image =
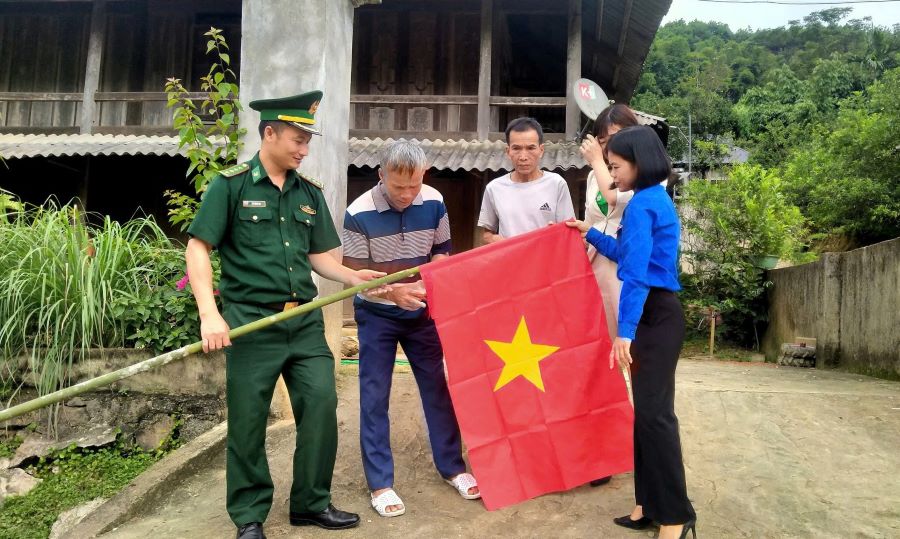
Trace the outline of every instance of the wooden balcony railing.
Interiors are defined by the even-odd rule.
[[[478,105],[478,95],[371,95],[357,94],[350,97],[351,104],[405,105]],[[534,107],[565,108],[567,101],[565,97],[525,97],[491,96],[489,100],[489,106],[508,107]]]
[[[402,137],[434,138],[437,132],[440,138],[482,139],[501,137],[497,110],[506,107],[550,108],[566,110],[567,98],[560,96],[490,96],[487,100],[488,119],[483,122],[479,119],[479,95],[420,95],[356,94],[350,96],[351,110],[351,136],[384,137]],[[478,125],[487,130],[484,134],[478,130]]]
[[[89,126],[82,125],[86,121],[80,111],[85,94],[76,92],[0,92],[0,131],[10,133],[88,133],[131,134],[172,134],[172,111],[166,108],[167,94],[163,92],[98,92],[93,93],[94,113]],[[440,138],[495,138],[499,135],[497,113],[500,108],[515,107],[567,109],[567,98],[560,96],[489,96],[488,137],[482,135],[475,130],[479,97],[475,95],[377,95],[357,94],[350,97],[351,112],[351,136],[415,136],[433,138],[438,131]],[[206,93],[195,92],[188,95],[198,103],[206,97]],[[397,115],[401,121],[394,122]]]
[[[89,126],[85,126],[80,109],[84,101],[84,94],[77,92],[0,92],[0,131],[10,133],[53,133],[66,134],[91,132],[117,134],[172,134],[172,112],[166,108],[167,92],[95,92],[92,97],[95,104],[93,117]],[[200,103],[206,97],[206,93],[193,92],[187,96]]]

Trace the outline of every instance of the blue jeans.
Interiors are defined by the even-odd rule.
[[[390,445],[389,402],[393,370],[398,341],[403,348],[409,360],[421,397],[435,466],[442,477],[449,478],[465,471],[465,464],[462,458],[460,434],[444,373],[442,347],[433,321],[425,317],[409,320],[391,319],[372,312],[362,306],[355,309],[360,347],[359,379],[360,391],[360,435],[363,466],[370,491],[393,487],[394,478],[393,461]]]

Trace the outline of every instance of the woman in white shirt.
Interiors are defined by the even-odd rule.
[[[604,149],[609,139],[617,132],[627,127],[638,125],[637,117],[630,108],[622,104],[614,104],[603,110],[595,120],[591,134],[582,142],[581,153],[592,169],[587,178],[585,221],[594,228],[610,236],[615,237],[626,206],[633,196],[633,191],[621,192],[615,187],[604,157]],[[592,267],[603,297],[605,316],[611,341],[617,336],[618,307],[621,284],[617,276],[617,264],[598,254],[594,247],[588,246],[588,253]]]

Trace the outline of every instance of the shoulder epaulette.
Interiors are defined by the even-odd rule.
[[[220,171],[221,175],[227,178],[233,177],[250,169],[248,163],[240,163],[242,164],[235,165]]]
[[[321,182],[315,179],[309,177],[302,173],[297,172],[299,173],[297,174],[304,180],[323,191],[324,189],[324,184]]]

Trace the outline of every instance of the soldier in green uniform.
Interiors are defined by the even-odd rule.
[[[278,375],[285,378],[297,427],[289,517],[292,525],[316,525],[330,529],[350,528],[359,524],[358,515],[337,510],[331,503],[330,490],[337,446],[336,397],[333,356],[325,341],[323,318],[320,309],[244,336],[231,344],[228,330],[311,300],[318,294],[310,272],[351,286],[385,275],[379,272],[348,269],[330,251],[341,245],[319,183],[295,171],[307,154],[312,135],[316,135],[315,112],[323,92],[315,91],[288,98],[253,101],[249,106],[260,113],[261,149],[251,160],[225,170],[210,183],[195,218],[188,231],[191,236],[186,249],[187,268],[199,312],[204,352],[226,347],[228,428],[226,471],[228,513],[238,529],[239,539],[264,539],[263,525],[272,504],[273,487],[265,452],[265,435],[269,408]],[[214,300],[209,252],[215,247],[219,251],[222,272],[219,287],[224,307],[220,315]]]

